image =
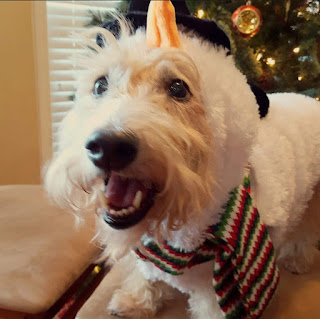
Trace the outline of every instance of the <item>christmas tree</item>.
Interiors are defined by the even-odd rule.
[[[320,100],[320,8],[319,1],[311,0],[268,0],[257,0],[251,1],[251,5],[258,9],[263,17],[259,32],[251,37],[244,37],[232,24],[232,13],[247,2],[239,0],[192,1],[187,0],[190,11],[204,18],[213,19],[227,34],[231,41],[233,55],[240,70],[248,77],[249,81],[258,85],[268,92],[281,92],[286,91],[303,93]]]
[[[186,0],[192,14],[204,19],[213,19],[226,33],[231,41],[232,53],[238,67],[247,77],[249,82],[258,85],[267,92],[296,92],[305,94],[320,100],[320,5],[318,0],[255,0],[251,1],[231,0]],[[92,25],[101,25],[108,17],[92,13]],[[238,15],[243,18],[240,25],[233,14],[240,6],[244,6]],[[120,11],[124,14],[128,6],[128,1],[122,1]],[[261,20],[256,16],[259,10],[261,14]]]

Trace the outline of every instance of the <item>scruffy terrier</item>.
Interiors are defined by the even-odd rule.
[[[269,114],[260,120],[257,102],[245,78],[235,66],[232,56],[223,48],[203,39],[197,34],[180,30],[178,35],[181,46],[150,47],[145,29],[140,28],[132,32],[129,23],[122,19],[117,19],[122,34],[116,37],[108,30],[95,28],[82,37],[92,48],[82,63],[86,70],[79,80],[76,103],[61,124],[58,153],[49,166],[45,180],[46,188],[54,200],[63,207],[70,206],[79,212],[97,211],[101,240],[105,245],[105,256],[114,261],[125,258],[131,270],[123,287],[115,293],[109,305],[110,312],[117,316],[131,318],[152,318],[170,294],[164,282],[189,295],[189,305],[192,319],[224,318],[212,285],[213,259],[186,268],[182,275],[175,275],[163,269],[155,262],[147,262],[142,258],[138,259],[133,251],[143,251],[142,238],[152,238],[158,243],[165,240],[172,247],[179,247],[179,252],[191,252],[205,241],[204,230],[220,221],[221,208],[228,200],[231,191],[242,182],[244,167],[250,165],[251,192],[253,200],[268,231],[276,251],[277,261],[293,273],[302,273],[308,270],[315,250],[314,245],[317,238],[316,219],[319,219],[319,208],[308,205],[320,180],[320,104],[314,100],[297,94],[270,94]],[[104,46],[99,46],[89,40],[99,32]]]

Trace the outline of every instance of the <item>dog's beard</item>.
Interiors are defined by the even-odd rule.
[[[78,213],[86,210],[92,208],[96,201],[97,192],[95,191],[100,183],[97,177],[97,170],[89,161],[85,153],[78,150],[68,148],[61,152],[49,165],[45,173],[45,187],[51,198],[57,205],[63,208],[70,208]]]
[[[182,176],[180,175],[183,170],[184,174],[186,169],[180,170],[175,167],[171,171],[170,182],[166,183],[160,192],[156,192],[154,204],[145,212],[144,217],[132,226],[125,229],[119,230],[111,227],[110,222],[105,224],[105,218],[100,218],[100,223],[101,231],[99,236],[102,242],[106,247],[104,254],[113,260],[117,260],[122,257],[134,248],[139,247],[141,236],[146,233],[157,238],[156,240],[169,239],[174,232],[182,227],[196,224],[202,219],[200,215],[203,211],[204,206],[208,205],[212,197],[203,188],[203,177],[197,176],[191,176],[193,173]],[[105,197],[100,197],[101,207],[97,210],[104,214],[105,212]],[[195,196],[199,197],[195,201]],[[190,178],[188,182],[185,179]],[[110,197],[108,200],[110,206]],[[193,191],[196,187],[197,191]],[[126,220],[124,216],[123,220]]]

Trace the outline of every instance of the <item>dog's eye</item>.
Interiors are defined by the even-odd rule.
[[[189,92],[189,88],[188,86],[183,80],[179,79],[174,79],[176,80],[173,80],[170,86],[169,91],[170,96],[180,99],[186,98]]]
[[[93,94],[97,97],[101,96],[108,88],[108,81],[107,77],[103,76],[96,80],[95,84],[94,85]]]

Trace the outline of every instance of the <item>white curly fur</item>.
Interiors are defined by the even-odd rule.
[[[304,272],[311,262],[313,245],[316,238],[315,215],[320,215],[317,206],[304,218],[304,213],[320,178],[320,104],[310,98],[295,94],[274,94],[269,96],[271,104],[268,117],[260,121],[256,101],[243,75],[236,69],[233,59],[221,48],[215,47],[193,35],[180,32],[183,49],[150,49],[145,42],[145,30],[139,29],[131,36],[127,24],[121,20],[122,35],[118,41],[107,30],[95,29],[82,36],[87,45],[91,35],[100,32],[105,39],[105,49],[91,44],[92,49],[87,56],[79,59],[86,70],[80,77],[75,106],[61,124],[58,154],[49,166],[45,180],[46,188],[54,200],[61,206],[70,206],[80,212],[95,209],[98,213],[103,204],[99,197],[99,190],[103,181],[101,171],[88,159],[84,145],[91,133],[99,129],[133,132],[138,135],[141,142],[137,159],[120,173],[126,176],[149,180],[157,183],[161,190],[153,207],[144,220],[134,227],[120,231],[112,229],[100,219],[100,239],[106,246],[105,255],[114,260],[127,256],[132,272],[122,289],[116,293],[109,306],[110,312],[132,318],[149,318],[155,314],[164,299],[170,298],[163,285],[151,283],[162,280],[190,295],[190,310],[193,318],[222,318],[222,314],[214,297],[211,284],[211,262],[194,267],[181,276],[172,277],[149,264],[138,261],[130,255],[130,250],[139,244],[140,238],[145,232],[170,239],[173,244],[187,250],[197,247],[203,240],[202,234],[206,227],[218,220],[221,205],[226,201],[229,191],[240,183],[244,166],[250,162],[252,170],[252,192],[263,221],[268,227],[280,259],[292,272]],[[187,103],[173,102],[162,87],[167,78],[182,78],[188,85],[193,94]],[[95,80],[106,73],[109,79],[108,94],[98,100],[91,95]]]

